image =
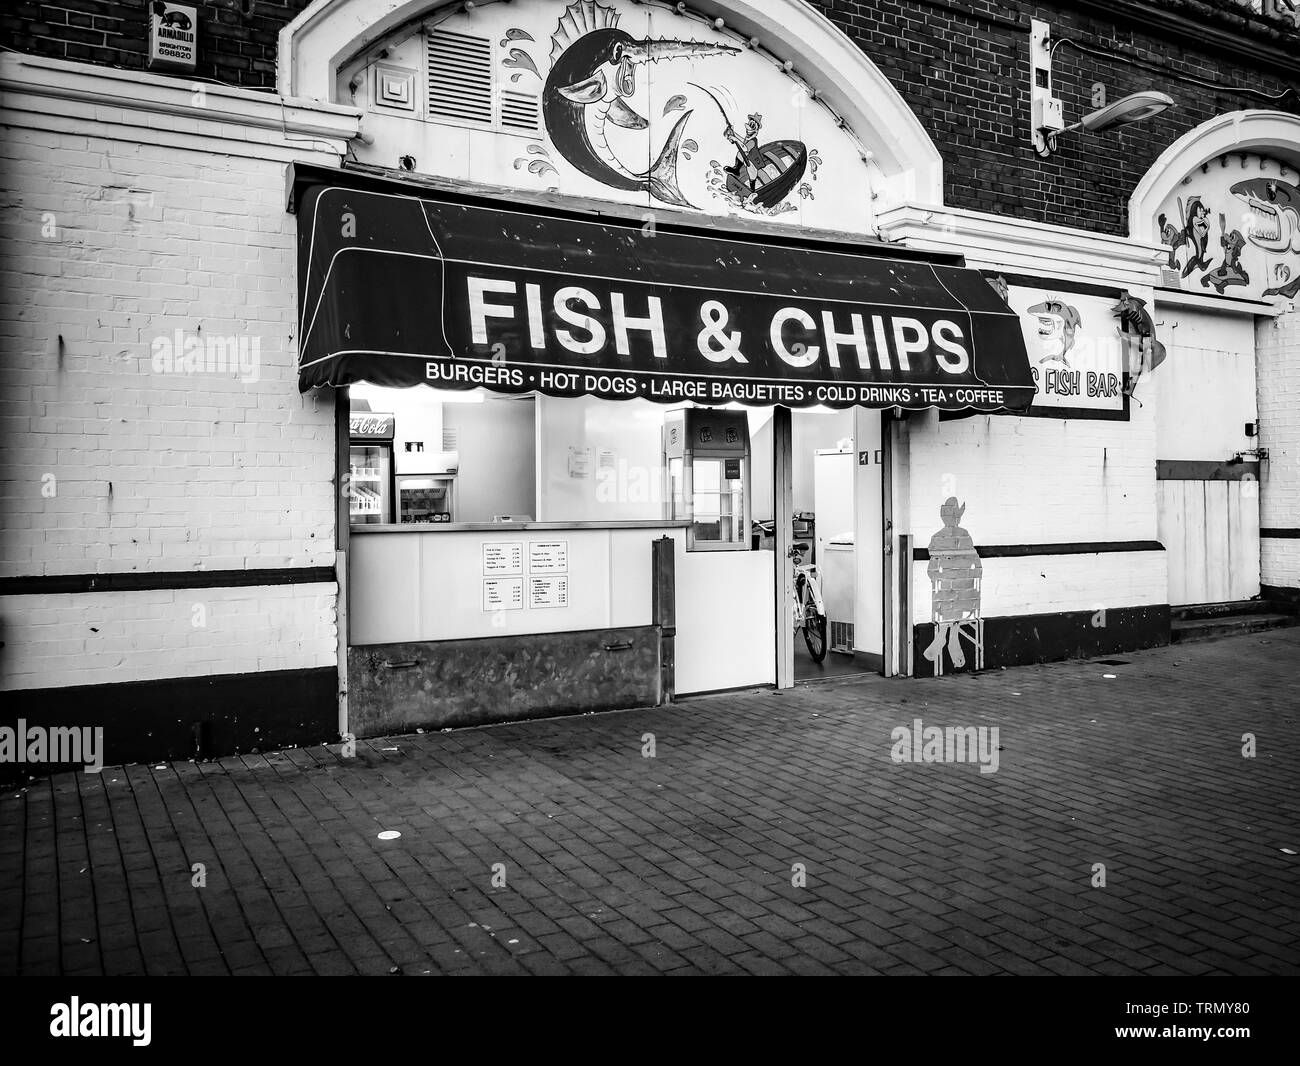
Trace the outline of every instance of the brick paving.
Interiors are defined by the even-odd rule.
[[[870,678],[688,700],[675,706],[361,742],[348,759],[334,746],[192,763],[107,768],[100,774],[61,774],[0,798],[0,972],[7,974],[787,974],[1300,974],[1300,855],[1300,795],[1296,629],[1121,656],[1127,666],[1079,662],[908,682]],[[890,731],[917,716],[928,725],[998,726],[1002,749],[996,774],[969,764],[894,764]],[[1257,757],[1242,757],[1242,733],[1257,736]],[[1092,887],[1094,863],[1105,864],[1106,887]],[[656,757],[642,757],[644,733],[654,733]],[[206,887],[193,886],[195,863],[206,866]],[[504,864],[505,887],[493,887],[494,864]],[[806,885],[793,885],[796,863],[806,869]]]

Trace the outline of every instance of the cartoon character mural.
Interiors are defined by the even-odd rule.
[[[1191,278],[1203,288],[1213,288],[1216,293],[1265,299],[1278,296],[1290,299],[1300,295],[1300,187],[1287,179],[1288,167],[1276,160],[1247,153],[1230,153],[1204,165],[1182,181],[1190,194],[1171,197],[1156,218],[1161,238],[1168,249],[1166,266],[1184,279]],[[1211,217],[1217,207],[1219,259],[1211,248]],[[1241,169],[1256,169],[1260,175],[1233,181]],[[1168,217],[1176,207],[1177,224]]]
[[[975,669],[983,668],[983,621],[981,615],[982,564],[971,535],[959,525],[967,508],[954,497],[949,497],[939,509],[943,527],[930,539],[928,572],[932,590],[932,616],[935,632],[932,642],[923,652],[924,657],[933,663],[935,676],[942,675],[945,645],[954,669],[966,666],[966,655],[962,645],[963,638],[970,642],[976,655]]]
[[[1248,240],[1267,254],[1277,256],[1300,255],[1300,188],[1281,180],[1258,178],[1233,184],[1231,193],[1248,206],[1252,219]],[[1264,296],[1280,295],[1291,299],[1300,293],[1300,275],[1292,276],[1296,271],[1285,264],[1278,264],[1273,276],[1282,283],[1265,290]]]
[[[1068,354],[1073,347],[1076,333],[1082,324],[1080,313],[1074,306],[1065,303],[1057,298],[1053,297],[1029,307],[1029,313],[1037,319],[1040,356],[1039,364],[1051,361],[1058,361],[1069,367]]]
[[[722,166],[716,161],[712,162],[711,186],[730,203],[753,210],[766,209],[765,214],[777,211],[781,202],[798,184],[809,164],[810,155],[805,145],[798,140],[782,140],[759,145],[758,135],[763,123],[763,114],[754,112],[747,117],[743,137],[736,132],[726,109],[716,94],[702,86],[695,86],[711,98],[721,113],[724,123],[723,136],[738,149],[735,160],[730,166]],[[800,194],[806,197],[812,194],[810,185],[806,192],[801,186]],[[814,155],[813,170],[814,179],[816,174],[816,161]]]
[[[681,208],[698,208],[697,197],[682,189],[678,159],[700,149],[698,142],[685,136],[696,112],[684,92],[672,94],[663,110],[664,116],[680,111],[662,144],[633,149],[619,131],[638,131],[652,137],[651,122],[628,102],[645,88],[644,77],[649,65],[682,61],[683,68],[694,71],[698,60],[713,57],[725,59],[743,51],[736,45],[670,37],[635,37],[619,26],[620,13],[597,0],[575,0],[565,8],[551,37],[550,66],[542,91],[542,113],[547,136],[560,157],[583,174],[612,189],[645,192],[659,202]],[[688,81],[686,85],[700,94],[697,105],[716,107],[723,120],[717,132],[737,149],[735,162],[724,167],[714,161],[706,189],[735,207],[754,213],[773,214],[797,209],[785,202],[811,165],[813,179],[821,159],[799,140],[785,139],[759,144],[762,113],[751,113],[738,134],[721,97],[731,95],[721,86],[711,88]],[[633,155],[653,161],[643,171],[630,162]],[[797,188],[800,198],[812,197],[812,186]],[[529,167],[532,173],[541,173],[545,166]],[[538,145],[533,154],[545,154]]]
[[[1228,287],[1249,285],[1249,275],[1241,263],[1242,252],[1247,242],[1238,229],[1229,232],[1224,214],[1220,213],[1218,217],[1221,234],[1219,243],[1224,250],[1224,261],[1219,267],[1202,277],[1200,282],[1204,286],[1213,286],[1221,296]]]

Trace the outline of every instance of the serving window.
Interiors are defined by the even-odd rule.
[[[446,391],[420,386],[400,390],[359,383],[350,388],[353,427],[381,412],[391,428],[391,442],[384,442],[384,485],[392,485],[391,500],[379,498],[361,473],[349,472],[354,527],[445,529],[467,524],[504,523],[600,524],[630,522],[660,522],[688,525],[687,547],[692,550],[743,550],[750,547],[749,434],[747,411],[670,407],[644,400],[609,401],[588,397],[505,396],[484,390]],[[357,439],[350,448],[354,468],[359,454],[374,444]],[[695,434],[690,448],[684,446],[686,432]]]

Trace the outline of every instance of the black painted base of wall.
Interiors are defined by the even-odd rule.
[[[986,618],[984,622],[984,669],[1011,666],[1126,652],[1170,644],[1170,606],[1165,605],[1106,609],[1103,616],[1097,612],[1084,611]],[[935,624],[914,625],[914,674],[918,677],[935,676],[938,664],[925,656],[935,637]],[[942,653],[942,673],[974,672],[976,660],[970,642],[963,639],[962,646],[966,659],[964,666],[955,668],[945,643]]]
[[[15,728],[20,718],[30,727],[103,727],[103,765],[206,758],[338,741],[337,670],[330,668],[278,671],[5,692],[0,726]],[[8,787],[37,776],[81,766],[0,762],[0,787]]]
[[[655,626],[633,628],[355,647],[348,650],[349,725],[357,737],[373,736],[531,718],[657,705],[662,702],[661,631]]]
[[[1300,614],[1300,588],[1265,585],[1261,585],[1261,599],[1267,602],[1273,609],[1290,614]]]

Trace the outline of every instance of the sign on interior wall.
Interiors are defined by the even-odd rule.
[[[395,433],[395,414],[352,411],[349,416],[349,435],[352,440],[393,440]]]
[[[418,129],[434,123],[439,133],[424,140],[420,170],[468,181],[719,215],[771,219],[809,227],[872,232],[872,185],[878,173],[869,151],[811,91],[798,70],[785,68],[775,34],[767,49],[694,12],[625,0],[485,4],[444,18],[426,32],[388,43],[385,63],[428,81],[414,108],[387,88],[392,79],[371,80],[371,111]],[[360,76],[349,67],[342,74],[350,86]]]
[[[1158,210],[1155,227],[1168,251],[1163,271],[1164,284],[1199,293],[1252,299],[1295,298],[1300,292],[1300,171],[1273,158],[1247,152],[1226,153],[1192,172]]]
[[[1011,286],[1008,291],[1008,304],[1019,316],[1036,391],[1031,409],[1057,409],[1075,412],[1121,412],[1124,408],[1125,337],[1121,333],[1115,311],[1115,299],[1047,289],[1034,289]]]
[[[196,7],[171,3],[166,0],[150,0],[148,7],[150,14],[148,68],[179,72],[192,72],[196,69],[197,51],[198,19]]]

